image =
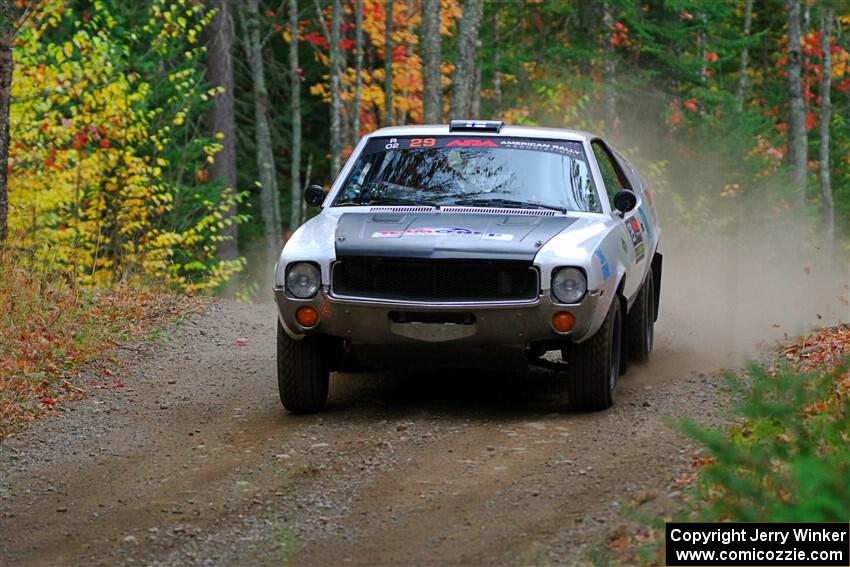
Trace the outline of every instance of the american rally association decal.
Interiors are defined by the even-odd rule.
[[[482,149],[486,148],[537,151],[564,155],[575,159],[584,160],[585,156],[580,143],[568,140],[557,140],[516,138],[500,136],[491,138],[476,136],[434,136],[430,137],[383,137],[371,139],[364,150],[362,155],[367,155],[379,152],[402,150],[431,150],[449,148],[454,149],[477,148]]]
[[[372,238],[380,238],[410,236],[448,236],[446,235],[469,237],[475,237],[487,240],[492,240],[509,241],[513,239],[513,234],[506,234],[480,231],[459,227],[425,227],[421,228],[402,230],[385,230],[374,232]]]
[[[636,218],[633,217],[626,222],[627,226],[635,252],[637,262],[643,259],[645,252],[645,245],[639,223]]]

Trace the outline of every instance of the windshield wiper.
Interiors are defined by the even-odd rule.
[[[375,199],[366,202],[346,201],[336,203],[333,205],[339,207],[346,206],[425,206],[439,208],[438,204],[428,201],[404,199]]]
[[[510,208],[533,209],[546,209],[559,211],[563,213],[567,213],[568,209],[560,206],[517,200],[498,198],[475,198],[473,199],[463,199],[455,201],[453,205],[470,205],[468,206],[493,205]]]
[[[369,206],[427,206],[437,208],[440,206],[433,202],[425,200],[409,199],[404,199],[400,198],[398,199],[374,199],[365,204]]]

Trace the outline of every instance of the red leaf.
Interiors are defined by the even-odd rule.
[[[79,149],[84,145],[88,144],[88,138],[85,133],[79,132],[73,136],[72,141],[72,147],[75,149]]]
[[[56,401],[46,396],[42,396],[40,400],[43,405],[50,407],[54,405]]]
[[[303,39],[309,43],[317,47],[327,48],[328,44],[324,37],[321,33],[313,31],[308,33],[303,36]]]
[[[805,127],[808,131],[813,128],[817,122],[816,116],[814,112],[807,112],[805,120]]]

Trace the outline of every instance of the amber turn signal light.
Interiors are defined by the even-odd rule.
[[[570,312],[562,311],[555,314],[552,319],[552,324],[556,331],[563,333],[569,331],[573,328],[575,321],[574,317]]]
[[[307,328],[315,326],[317,324],[319,316],[317,311],[313,307],[307,306],[303,306],[298,308],[295,314],[296,321],[303,327]]]

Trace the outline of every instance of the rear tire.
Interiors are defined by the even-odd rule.
[[[646,361],[653,349],[654,340],[655,296],[653,274],[650,270],[638,293],[631,311],[628,315],[626,321],[626,330],[629,358],[635,361]]]
[[[572,345],[569,350],[568,371],[568,393],[571,406],[575,409],[595,411],[607,409],[614,404],[614,391],[620,368],[622,345],[622,318],[619,298],[615,297],[603,324],[593,337],[580,344]]]
[[[278,320],[277,329],[277,370],[280,399],[284,408],[293,413],[305,413],[321,411],[324,407],[328,398],[329,372],[321,336],[307,336],[300,340],[294,340],[288,335]]]

